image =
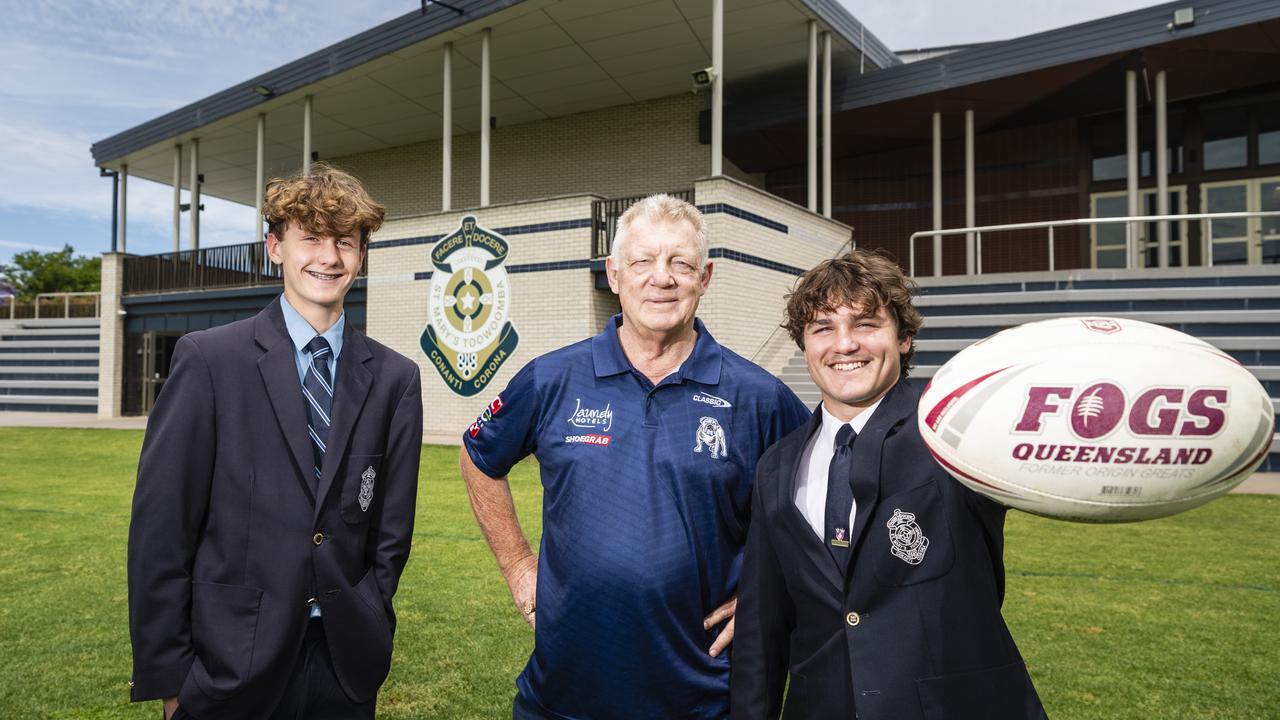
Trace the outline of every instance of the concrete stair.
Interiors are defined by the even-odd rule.
[[[921,290],[916,303],[926,320],[917,341],[911,377],[928,378],[961,349],[1000,330],[1029,322],[1071,315],[1110,315],[1160,324],[1203,339],[1233,356],[1263,383],[1280,419],[1280,266],[1240,268],[1196,268],[1159,271],[1083,271],[1064,276],[1045,273],[983,278],[920,278]],[[820,400],[820,394],[809,378],[802,353],[797,351],[778,376],[811,408]],[[1280,472],[1280,433],[1276,434],[1262,472]]]
[[[97,411],[99,341],[99,320],[95,318],[52,319],[0,321],[0,411],[93,413]]]

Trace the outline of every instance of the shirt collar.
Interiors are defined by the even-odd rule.
[[[286,328],[297,352],[304,352],[307,345],[318,334],[305,318],[288,302],[283,293],[280,297],[280,304]],[[345,311],[334,324],[326,331],[320,334],[329,344],[335,359],[341,354],[345,324]]]
[[[869,422],[873,414],[882,402],[883,396],[871,406],[860,413],[847,423],[831,414],[824,403],[820,403],[822,418],[822,424],[820,430],[820,442],[829,447],[834,447],[835,437],[840,428],[846,424],[850,425],[855,433],[860,434]]]
[[[721,347],[709,333],[700,319],[694,318],[694,325],[697,337],[692,353],[675,372],[677,382],[687,379],[707,385],[719,384],[723,356]],[[592,339],[592,356],[596,377],[606,377],[630,371],[632,366],[622,349],[617,329],[624,323],[620,312],[608,321],[603,331]]]

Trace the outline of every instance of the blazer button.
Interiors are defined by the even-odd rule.
[[[846,615],[846,621],[849,626],[854,627],[859,624],[861,619],[858,613],[854,612],[851,612]]]
[[[318,546],[322,544],[325,538],[324,533],[316,533],[313,537],[313,543]]]

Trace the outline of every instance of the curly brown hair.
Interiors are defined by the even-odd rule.
[[[281,239],[290,220],[310,232],[335,236],[346,235],[359,236],[362,250],[367,245],[370,235],[381,227],[385,214],[385,207],[371,198],[358,179],[348,173],[322,162],[312,163],[308,172],[300,172],[285,178],[274,178],[266,185],[263,209],[263,216],[270,233]]]
[[[844,306],[859,307],[867,314],[876,314],[883,306],[894,321],[900,339],[911,337],[913,341],[908,351],[901,355],[901,377],[907,377],[915,350],[914,339],[923,325],[923,319],[913,302],[913,294],[919,290],[917,284],[905,275],[895,261],[879,253],[854,249],[848,254],[822,262],[802,275],[793,292],[787,295],[786,318],[782,326],[803,351],[804,347],[804,328],[820,312],[831,311]]]

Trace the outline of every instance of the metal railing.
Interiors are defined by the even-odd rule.
[[[940,230],[919,231],[912,234],[909,240],[909,272],[914,278],[916,265],[916,240],[922,237],[944,237],[973,234],[975,238],[975,263],[974,274],[982,274],[982,241],[984,233],[1040,229],[1047,229],[1048,271],[1055,271],[1054,241],[1054,229],[1061,227],[1093,226],[1123,224],[1125,228],[1125,240],[1124,247],[1126,254],[1125,269],[1131,269],[1134,260],[1135,224],[1168,221],[1201,221],[1207,224],[1206,237],[1212,238],[1213,221],[1218,220],[1241,219],[1257,217],[1280,217],[1280,211],[1255,211],[1248,212],[1206,213],[1171,215],[1153,215],[1098,218],[1087,218],[980,226]],[[934,276],[941,276],[941,258],[934,256],[933,261]],[[1207,265],[1212,265],[1212,251],[1207,255]]]
[[[280,267],[271,262],[263,240],[249,243],[220,246],[143,256],[125,256],[124,261],[124,276],[122,295],[149,294],[201,290],[241,288],[281,284],[284,280]],[[364,277],[368,262],[360,268],[358,276]]]
[[[64,293],[42,293],[37,295],[33,301],[25,302],[18,301],[16,297],[0,298],[0,317],[5,317],[9,320],[91,318],[100,316],[100,292],[66,292]]]
[[[593,228],[592,258],[606,257],[610,254],[613,237],[616,233],[618,219],[630,206],[649,195],[640,195],[632,197],[616,198],[593,201],[592,206]],[[695,196],[693,189],[665,192],[670,196],[693,204]]]

